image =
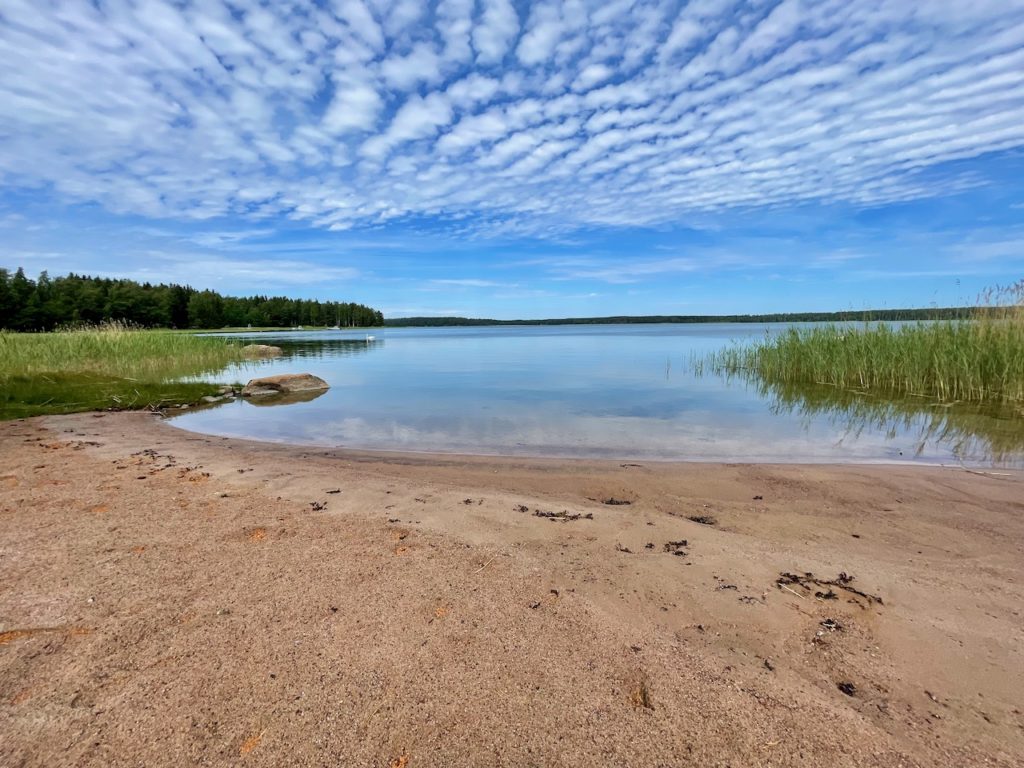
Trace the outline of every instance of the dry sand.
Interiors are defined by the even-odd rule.
[[[1024,755],[1024,473],[897,466],[799,466],[664,464],[389,455],[285,447],[193,435],[142,414],[85,414],[0,424],[0,766],[294,765],[299,766],[1020,766]],[[833,581],[842,572],[855,580],[837,585],[776,583],[783,572]],[[539,517],[537,511],[581,516],[565,520]]]

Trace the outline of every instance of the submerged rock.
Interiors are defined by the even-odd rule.
[[[241,393],[243,397],[258,397],[284,395],[325,390],[329,388],[329,384],[321,378],[307,373],[301,374],[286,374],[266,377],[250,380]]]
[[[280,356],[284,352],[280,347],[261,344],[250,344],[242,347],[242,351],[245,357],[251,358],[272,357]]]

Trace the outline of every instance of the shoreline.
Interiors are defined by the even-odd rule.
[[[969,462],[948,460],[946,464],[940,459],[908,459],[840,457],[830,458],[824,456],[814,459],[800,458],[784,461],[772,456],[743,457],[726,459],[720,456],[690,456],[685,458],[666,456],[642,455],[625,453],[613,456],[603,455],[573,455],[569,453],[493,452],[476,452],[465,450],[446,451],[432,448],[414,449],[409,448],[399,449],[348,446],[325,443],[305,443],[273,438],[251,437],[190,429],[175,423],[177,419],[221,407],[231,407],[231,402],[212,405],[199,403],[185,411],[176,410],[153,412],[168,426],[191,435],[250,444],[263,444],[308,451],[329,451],[339,456],[352,455],[378,456],[382,458],[407,456],[464,459],[482,458],[499,461],[573,462],[614,464],[626,462],[644,462],[659,465],[685,465],[719,466],[723,465],[837,467],[881,466],[956,469],[971,472],[988,472],[995,475],[1024,473],[1024,466],[1010,466],[996,462],[979,460]]]
[[[296,442],[198,431],[174,423],[179,416],[219,406],[200,404],[189,409],[187,413],[136,412],[150,416],[165,426],[195,438],[227,441],[251,447],[266,446],[304,454],[315,453],[340,459],[368,462],[451,464],[469,464],[479,461],[504,465],[510,462],[540,468],[546,465],[574,465],[591,466],[606,470],[622,469],[624,464],[635,465],[649,464],[658,467],[761,467],[770,469],[785,468],[892,468],[957,471],[996,477],[1024,477],[1024,468],[1010,467],[989,462],[967,463],[942,463],[923,460],[862,459],[780,460],[776,458],[739,458],[733,459],[690,457],[686,458],[660,457],[627,454],[612,456],[529,453],[492,453],[427,449],[393,449]]]
[[[241,440],[193,433],[142,413],[88,413],[0,423],[0,732],[0,762],[30,765],[176,765],[186,757],[212,764],[359,764],[374,765],[673,764],[1014,765],[1024,758],[1024,639],[1020,632],[1024,582],[1024,471],[899,464],[777,464],[611,460],[362,451]]]
[[[570,462],[618,464],[625,462],[644,462],[659,465],[748,465],[770,467],[826,466],[837,467],[885,466],[930,468],[984,472],[994,475],[1024,473],[1024,468],[1010,467],[984,461],[973,463],[942,463],[938,461],[906,459],[900,460],[882,458],[868,459],[845,458],[783,461],[775,457],[734,458],[727,460],[721,457],[704,457],[694,456],[684,458],[629,454],[612,456],[539,453],[448,451],[430,448],[418,449],[392,449],[294,442],[283,439],[254,438],[189,429],[172,423],[180,414],[171,412],[162,417],[167,426],[196,436],[230,440],[245,443],[264,444],[310,451],[330,451],[342,455],[356,455],[381,458],[426,457],[465,459],[519,460],[562,463]],[[201,404],[190,408],[189,414],[209,407]]]

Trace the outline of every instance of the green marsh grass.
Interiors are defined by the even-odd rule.
[[[160,331],[141,330],[115,323],[100,326],[38,334],[0,332],[0,418],[13,418],[50,413],[60,413],[107,408],[137,408],[195,402],[218,389],[216,384],[194,381],[199,377],[210,376],[241,360],[240,346],[222,339]]]
[[[831,325],[791,328],[753,344],[734,345],[697,363],[698,372],[705,367],[718,374],[749,376],[773,385],[826,385],[862,394],[921,397],[938,402],[1017,403],[1024,401],[1024,282],[987,294],[985,303],[969,320],[927,321],[896,325],[866,321],[861,325]]]

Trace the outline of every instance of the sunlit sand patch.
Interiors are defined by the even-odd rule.
[[[21,704],[31,698],[32,692],[32,687],[25,687],[17,692],[10,700],[11,706]]]
[[[266,728],[259,733],[249,736],[242,744],[239,750],[239,754],[243,756],[247,755],[257,748],[266,732]]]
[[[16,629],[0,632],[0,645],[6,645],[18,640],[42,634],[67,633],[68,636],[83,636],[91,634],[92,629],[85,627],[59,627],[40,627]]]
[[[654,708],[650,698],[650,694],[646,675],[642,675],[639,680],[635,683],[630,692],[629,699],[634,708],[653,710]]]

